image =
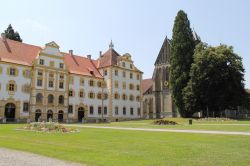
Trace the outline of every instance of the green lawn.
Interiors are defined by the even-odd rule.
[[[164,128],[169,129],[198,130],[208,130],[229,131],[239,131],[250,132],[250,120],[233,120],[225,121],[217,120],[219,121],[214,120],[210,121],[202,120],[197,120],[193,119],[193,125],[189,125],[188,122],[189,119],[179,118],[169,118],[168,120],[176,121],[180,125],[154,125],[153,122],[155,120],[143,120],[127,121],[121,122],[103,123],[95,124],[97,123],[86,124],[82,124],[80,125],[109,126],[123,127],[142,128]]]
[[[250,136],[220,135],[200,134],[157,132],[135,131],[114,130],[106,129],[95,129],[81,128],[80,133],[68,134],[56,134],[40,133],[25,131],[18,131],[14,130],[21,125],[2,125],[0,127],[0,147],[4,147],[9,148],[27,151],[60,159],[72,161],[94,166],[165,166],[169,165],[204,166],[212,166],[249,165],[250,161]]]

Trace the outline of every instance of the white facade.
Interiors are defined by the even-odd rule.
[[[35,55],[31,65],[25,65],[17,63],[7,62],[0,60],[0,119],[4,118],[18,120],[30,119],[32,121],[52,119],[56,121],[68,121],[70,122],[86,120],[85,121],[107,120],[116,121],[121,120],[141,118],[141,100],[142,96],[141,89],[141,83],[142,73],[134,65],[130,55],[126,54],[122,56],[117,55],[117,64],[113,64],[103,67],[99,66],[103,57],[95,61],[90,58],[77,57],[72,54],[61,53],[58,45],[54,42],[50,42],[42,49],[38,50],[38,55]],[[13,90],[10,84],[14,84]],[[29,49],[40,49],[32,47]],[[114,51],[111,47],[109,51]],[[0,50],[0,57],[2,56]],[[13,69],[15,72],[13,76]]]

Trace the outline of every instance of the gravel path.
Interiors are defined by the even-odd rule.
[[[106,129],[124,130],[147,131],[162,132],[169,132],[186,133],[194,133],[211,134],[215,134],[232,135],[246,135],[250,136],[250,132],[246,132],[222,131],[198,130],[188,130],[170,129],[161,129],[143,128],[137,128],[119,127],[115,127],[99,126],[95,126],[77,125],[65,125],[67,126],[76,127],[85,128],[89,128]]]
[[[0,166],[82,166],[79,164],[77,164],[59,160],[43,156],[26,152],[19,151],[15,150],[6,149],[4,148],[0,148]]]

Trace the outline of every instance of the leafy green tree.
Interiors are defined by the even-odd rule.
[[[187,86],[185,88],[183,93],[185,106],[186,111],[190,114],[192,114],[195,112],[202,111],[205,113],[214,112],[215,116],[219,116],[221,111],[228,109],[237,109],[237,106],[243,106],[249,98],[244,88],[244,70],[241,57],[234,53],[233,48],[225,45],[221,45],[217,47],[212,47],[202,43],[201,43],[195,48],[194,58],[194,62],[192,65],[190,73],[190,79]]]
[[[7,29],[6,29],[4,33],[5,33],[6,38],[17,41],[22,42],[22,40],[18,32],[15,32],[10,23]]]
[[[170,84],[172,91],[172,96],[175,104],[181,116],[185,117],[190,116],[185,110],[183,99],[183,89],[185,88],[190,77],[189,76],[190,68],[193,61],[193,55],[196,43],[193,35],[187,15],[184,11],[180,10],[177,15],[175,19],[173,30],[173,33],[171,45],[170,70]]]

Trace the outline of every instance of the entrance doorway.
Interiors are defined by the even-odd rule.
[[[50,118],[52,121],[53,117],[53,111],[52,110],[48,110],[47,115],[47,120],[48,122]]]
[[[64,113],[61,109],[58,113],[58,122],[63,122],[63,117]]]
[[[39,108],[37,111],[36,109],[35,116],[35,121],[38,122],[40,117],[41,117],[41,110]]]
[[[15,104],[11,103],[7,103],[5,106],[5,115],[6,121],[14,121],[15,119]]]
[[[84,117],[84,108],[82,107],[81,106],[78,110],[78,122],[82,122],[82,120]]]

